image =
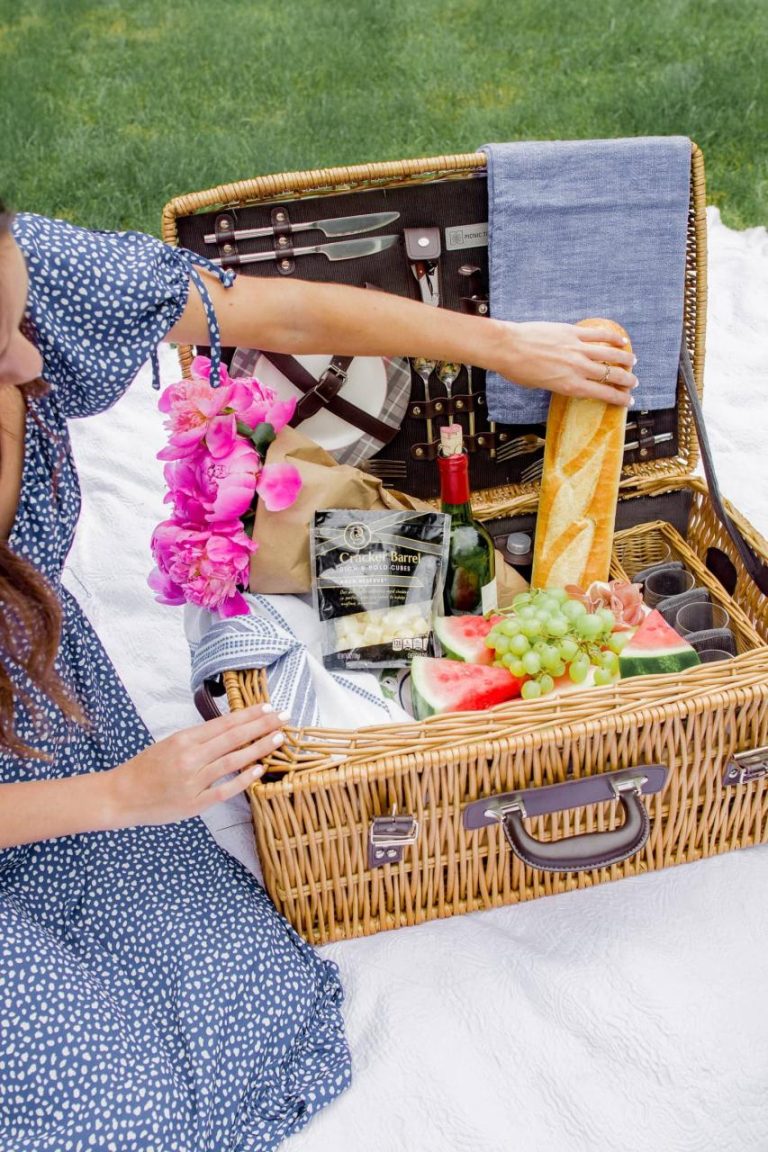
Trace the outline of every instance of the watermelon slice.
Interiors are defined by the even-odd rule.
[[[668,624],[658,610],[653,609],[643,620],[634,634],[619,654],[620,678],[625,678],[640,675],[677,672],[700,663],[698,652]]]
[[[504,668],[481,666],[450,659],[415,656],[411,664],[411,695],[415,718],[420,720],[432,715],[450,712],[482,710],[516,697],[520,695],[522,681],[515,678]]]
[[[485,641],[492,628],[503,617],[496,615],[490,618],[468,614],[464,615],[440,616],[435,618],[433,624],[434,633],[439,641],[443,655],[450,659],[476,664],[491,665],[494,658],[494,651],[486,646]]]

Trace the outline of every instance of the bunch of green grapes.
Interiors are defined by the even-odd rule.
[[[570,597],[564,589],[533,589],[514,597],[511,613],[496,623],[486,639],[486,645],[495,651],[494,664],[508,669],[512,675],[524,681],[520,694],[526,699],[534,699],[553,691],[556,679],[567,674],[574,684],[583,684],[593,666],[595,685],[607,685],[618,678],[620,653],[630,634],[623,632],[613,632],[615,617],[609,608],[600,608],[591,614],[581,601]]]

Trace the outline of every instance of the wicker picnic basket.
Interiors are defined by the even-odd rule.
[[[611,575],[625,578],[670,550],[730,613],[739,654],[732,660],[701,665],[678,676],[643,676],[561,697],[509,703],[480,713],[461,713],[412,723],[354,730],[289,729],[286,744],[270,759],[270,777],[249,790],[254,826],[267,889],[277,906],[308,941],[323,943],[571,890],[768,841],[768,600],[753,582],[718,516],[706,483],[691,474],[699,456],[690,398],[679,386],[675,455],[631,463],[624,468]],[[484,155],[469,154],[264,177],[174,199],[163,212],[164,240],[179,243],[179,221],[230,207],[435,184],[483,174]],[[685,338],[699,394],[702,386],[706,303],[706,233],[703,157],[694,144],[685,284]],[[537,505],[536,486],[513,482],[476,492],[475,511],[487,522],[530,524]],[[266,697],[263,672],[225,672],[228,705],[237,709]],[[757,559],[768,559],[768,543],[726,502],[732,520]],[[181,349],[182,364],[187,371],[192,350]]]

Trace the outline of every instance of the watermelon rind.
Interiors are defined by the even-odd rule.
[[[700,658],[694,649],[689,646],[684,650],[649,656],[620,655],[620,678],[624,679],[640,675],[652,675],[677,672],[700,664]]]
[[[476,664],[491,665],[494,657],[493,651],[484,643],[494,624],[502,617],[496,616],[489,618],[468,614],[466,615],[438,616],[433,620],[433,631],[439,643],[442,655],[447,658]]]
[[[420,721],[430,716],[449,712],[480,711],[519,696],[521,683],[505,669],[473,664],[450,659],[415,656],[411,664],[411,698],[415,718]]]

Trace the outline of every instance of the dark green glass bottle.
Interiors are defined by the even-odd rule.
[[[484,527],[473,518],[470,498],[468,457],[462,448],[461,428],[457,424],[441,429],[442,452],[438,459],[440,478],[442,511],[451,516],[449,557],[444,592],[445,614],[482,614],[497,609],[494,550],[492,538]]]

